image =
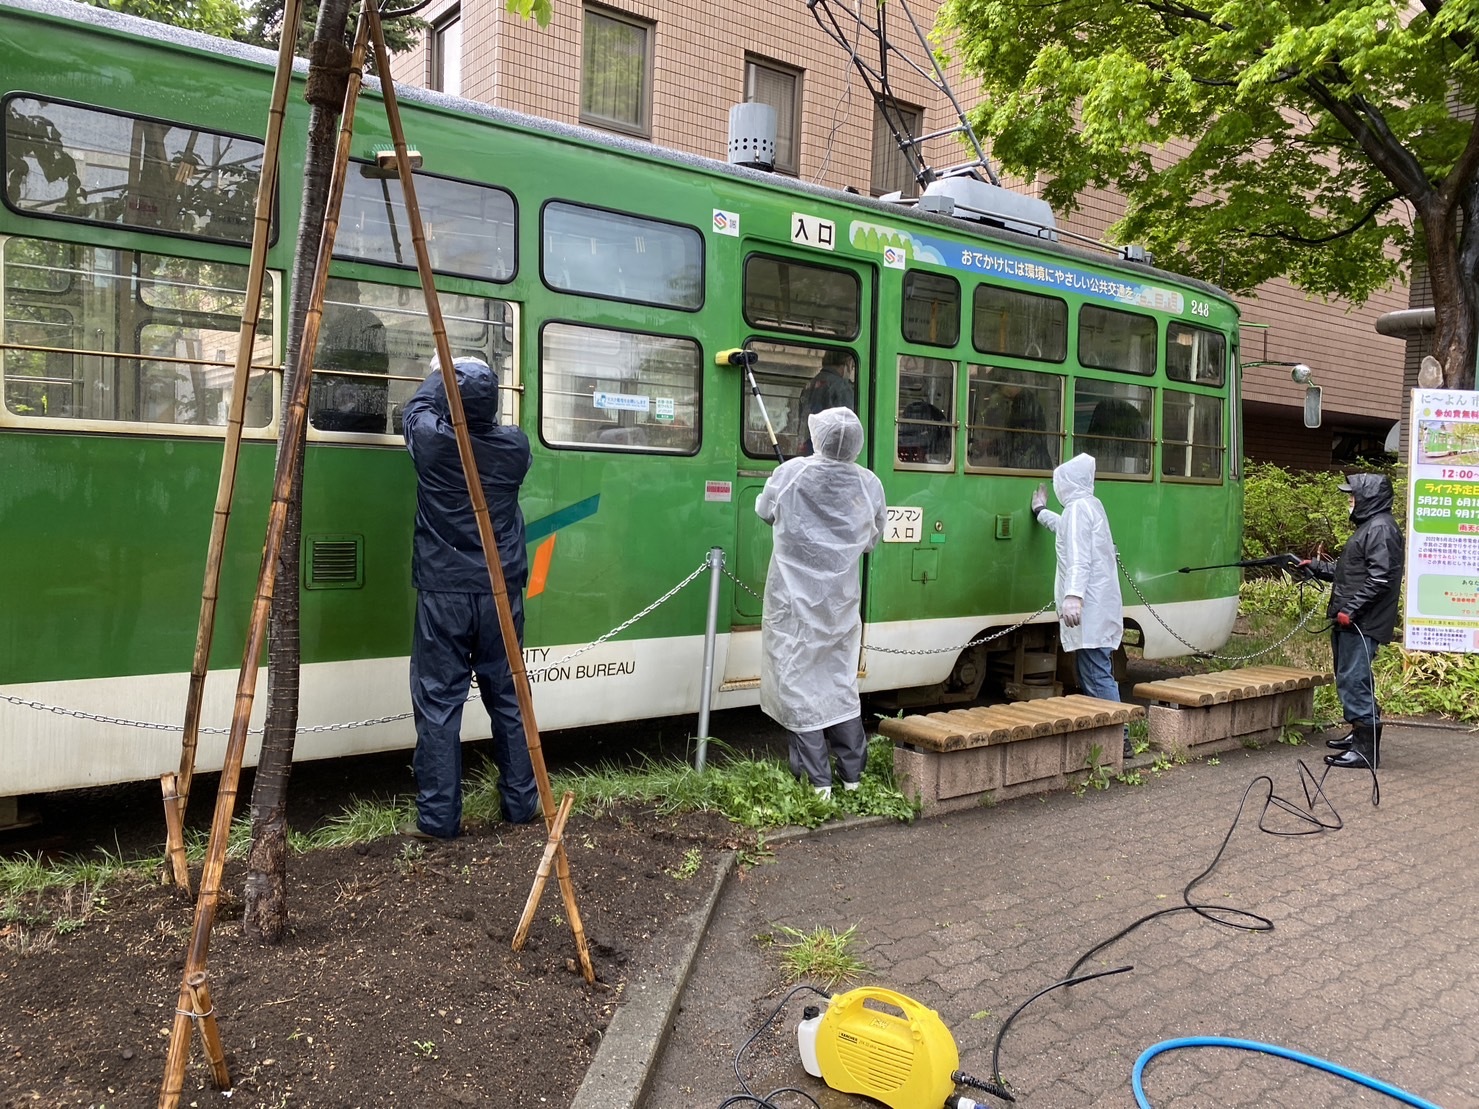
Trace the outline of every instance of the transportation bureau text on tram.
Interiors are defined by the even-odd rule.
[[[634,659],[619,661],[578,663],[573,666],[565,664],[548,665],[550,648],[528,648],[523,652],[527,677],[531,684],[545,682],[581,680],[633,675],[637,664]]]

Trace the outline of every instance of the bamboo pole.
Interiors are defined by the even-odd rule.
[[[466,426],[466,420],[441,312],[412,177],[412,172],[378,13],[373,2],[366,5],[387,118],[394,144],[399,176],[429,317],[433,331],[452,422],[486,560],[506,654],[515,685],[525,735],[547,826],[552,829],[556,813],[532,703],[532,695],[512,614],[493,529]],[[556,846],[556,870],[585,980],[594,985],[595,976],[576,902],[563,843]]]
[[[287,0],[264,146],[264,158],[256,200],[248,278],[234,372],[225,443],[209,539],[198,626],[184,718],[180,767],[175,785],[176,803],[165,797],[167,849],[177,884],[188,890],[188,874],[182,841],[170,830],[175,823],[182,829],[193,777],[202,703],[219,593],[220,569],[233,498],[253,352],[260,321],[260,307],[280,160],[281,135],[293,70],[294,49],[303,0]]]
[[[516,951],[521,950],[527,938],[535,912],[549,876],[552,861],[557,849],[563,841],[564,829],[574,802],[574,792],[566,790],[549,833],[549,837],[536,873],[535,879],[513,938],[512,949]]]
[[[350,148],[354,109],[360,90],[367,37],[366,12],[373,12],[373,4],[366,4],[357,27],[343,115],[302,344],[300,370],[294,382],[287,415],[280,433],[284,449],[280,452],[258,580],[237,687],[236,699],[190,942],[186,958],[158,1109],[176,1109],[182,1090],[190,1033],[190,977],[205,970],[211,932],[219,899],[221,878],[274,585],[276,564],[281,550],[293,472],[304,443],[313,353],[317,342],[331,251],[338,223]],[[285,25],[283,35],[291,41],[294,31]]]
[[[167,833],[166,855],[171,867],[174,884],[188,894],[190,889],[188,865],[184,848],[182,816],[177,789],[177,776],[173,773],[167,773],[160,776]]]
[[[191,975],[187,980],[187,987],[191,1000],[190,1015],[200,1036],[206,1058],[210,1066],[215,1087],[223,1091],[231,1089],[231,1081],[207,983],[207,975],[202,971]]]

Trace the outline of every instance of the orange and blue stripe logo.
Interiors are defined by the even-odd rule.
[[[544,592],[559,530],[594,515],[599,507],[600,494],[595,495],[574,503],[533,521],[526,522],[526,544],[537,544],[531,562],[529,579],[525,596],[530,599]]]

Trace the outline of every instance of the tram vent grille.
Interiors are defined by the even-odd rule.
[[[304,575],[305,587],[309,589],[359,588],[363,587],[363,537],[355,535],[310,536],[306,548],[308,566]]]

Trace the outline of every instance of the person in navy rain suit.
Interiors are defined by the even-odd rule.
[[[503,819],[524,824],[540,816],[540,804],[510,666],[505,651],[488,571],[460,458],[438,360],[434,357],[429,376],[404,407],[404,437],[418,477],[413,556],[413,583],[418,591],[410,669],[411,693],[417,736],[413,765],[417,786],[417,820],[400,831],[423,838],[452,838],[459,834],[461,822],[461,720],[473,673],[491,721]],[[496,540],[514,622],[522,646],[524,588],[528,572],[524,522],[517,498],[531,463],[530,443],[521,428],[498,425],[498,380],[488,364],[479,358],[457,357],[454,366],[472,448]]]

